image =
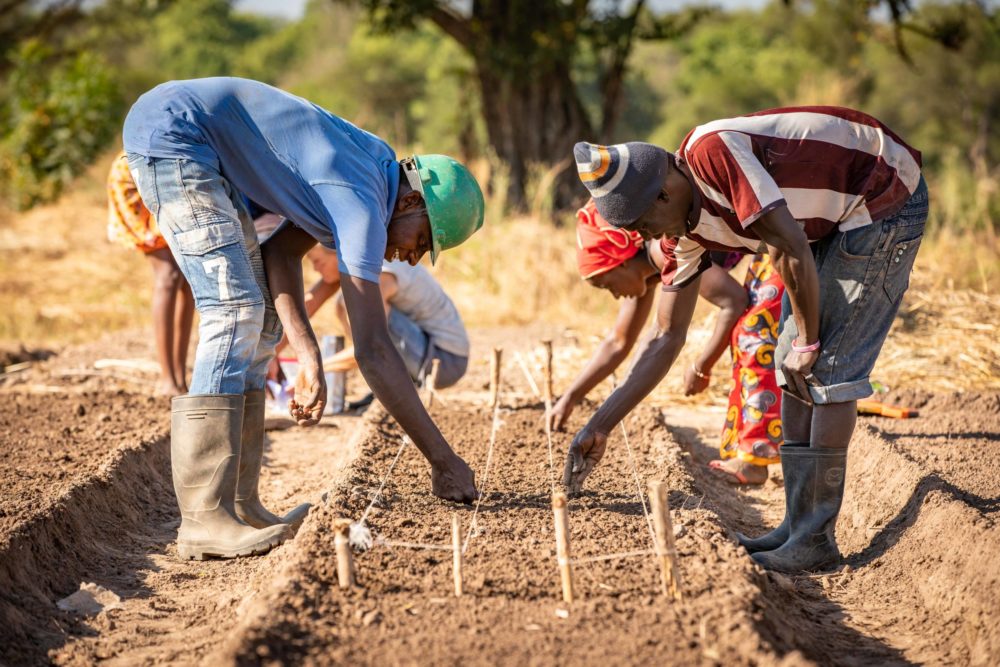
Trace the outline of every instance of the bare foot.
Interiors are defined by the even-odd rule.
[[[765,483],[768,478],[768,470],[766,466],[758,466],[736,459],[731,459],[726,461],[714,460],[709,462],[709,467],[724,474],[726,480],[732,484],[741,485],[759,485]]]
[[[179,387],[170,380],[160,380],[157,384],[155,390],[155,394],[159,396],[164,396],[171,397],[186,394],[187,390],[184,388]]]

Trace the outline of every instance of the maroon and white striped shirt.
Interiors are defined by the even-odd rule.
[[[695,128],[685,138],[676,154],[689,168],[701,201],[698,223],[685,237],[661,240],[665,261],[662,277],[665,290],[674,291],[686,285],[709,266],[708,250],[760,252],[764,247],[752,224],[766,213],[785,205],[812,242],[838,230],[845,231],[871,224],[897,212],[916,189],[920,181],[921,155],[875,118],[848,108],[815,106],[772,109],[740,117],[718,120]]]

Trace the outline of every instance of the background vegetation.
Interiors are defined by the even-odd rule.
[[[476,2],[472,18],[431,0],[311,0],[303,18],[292,22],[238,12],[229,0],[105,0],[98,2],[0,0],[0,208],[0,294],[6,303],[0,318],[0,340],[85,337],[89,323],[104,330],[147,317],[142,259],[116,253],[111,263],[101,248],[104,175],[128,107],[140,94],[163,80],[229,74],[260,79],[310,99],[387,139],[401,153],[417,151],[452,153],[471,163],[488,190],[489,224],[467,246],[447,254],[436,271],[447,280],[471,322],[486,325],[544,320],[571,324],[615,309],[606,295],[582,285],[575,275],[571,221],[574,207],[586,194],[577,185],[568,198],[557,190],[574,140],[648,140],[673,149],[692,126],[712,119],[790,103],[851,105],[879,117],[923,152],[933,200],[931,225],[918,264],[919,283],[928,289],[968,288],[994,295],[1000,287],[1000,166],[1000,11],[992,1],[928,0],[912,8],[870,0],[777,0],[759,10],[725,11],[708,7],[663,14],[641,3],[592,2]],[[41,283],[29,281],[24,230],[48,236],[49,270],[96,272],[83,293],[73,275]],[[544,136],[533,149],[508,145],[511,132]],[[558,70],[544,87],[514,86],[546,68]],[[546,125],[546,117],[567,106],[576,108],[574,123]],[[66,317],[70,293],[87,316]],[[513,127],[497,128],[496,114],[514,118]],[[38,205],[58,198],[73,183],[58,209]],[[457,17],[476,39],[463,41]],[[60,225],[73,225],[71,233],[51,238]],[[887,20],[894,8],[903,12],[899,24]]]

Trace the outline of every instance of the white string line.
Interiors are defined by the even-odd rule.
[[[554,492],[556,488],[556,480],[554,464],[554,458],[550,423],[552,407],[551,397],[545,399],[545,410],[544,423],[547,442],[549,463],[550,492]],[[537,397],[541,398],[542,396],[537,384],[534,379],[522,356],[519,352],[515,351],[515,359],[523,372],[531,388]]]
[[[489,478],[489,472],[492,460],[494,447],[499,424],[500,399],[502,391],[502,381],[498,381],[497,386],[497,399],[494,407],[489,446],[488,447],[487,458],[479,494],[476,500],[473,514],[462,547],[462,555],[466,553],[473,534],[477,527],[478,514],[482,500],[486,495]]]
[[[376,542],[376,546],[380,546],[406,548],[429,550],[452,551],[454,547],[437,544],[411,542],[387,540],[380,537]]]
[[[589,562],[593,562],[613,560],[652,555],[656,555],[655,550],[649,549],[645,549],[602,555],[583,557],[578,557],[570,559],[560,558],[556,558],[559,565],[571,564],[580,564]]]
[[[625,418],[620,423],[620,425],[627,451],[628,458],[633,474],[636,486],[637,494],[640,501],[645,519],[652,543],[656,544],[655,532],[650,515],[647,509],[645,497],[642,491],[641,483],[630,444],[625,423]]]
[[[523,372],[531,389],[538,398],[542,397],[541,392],[520,352],[516,351],[514,353],[515,360]]]
[[[380,486],[357,524],[364,526],[366,519],[374,505],[378,500],[395,466],[399,460],[403,452],[410,440],[408,436],[404,435],[401,439],[401,445],[381,482]]]
[[[549,468],[550,486],[553,494],[556,489],[556,480],[554,464],[554,458],[551,428],[552,403],[551,398],[546,398],[545,403],[545,412],[544,423],[548,450]]]

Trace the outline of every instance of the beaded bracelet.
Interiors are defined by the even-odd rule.
[[[696,366],[692,362],[691,369],[692,371],[698,378],[706,380],[711,378],[710,374],[705,374],[699,371]]]
[[[793,339],[792,346],[792,350],[797,353],[806,353],[815,351],[820,348],[820,341],[817,339],[814,343],[803,346],[797,345]]]

